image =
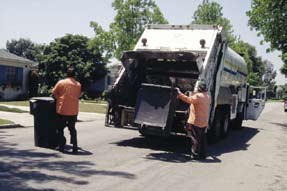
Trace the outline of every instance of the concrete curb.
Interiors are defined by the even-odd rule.
[[[5,125],[0,125],[0,129],[4,129],[17,128],[22,128],[25,127],[19,124],[5,124],[7,125],[3,124]]]

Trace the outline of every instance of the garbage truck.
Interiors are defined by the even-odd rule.
[[[160,25],[147,25],[143,33],[139,39],[133,50],[124,52],[121,58],[122,66],[119,72],[118,76],[108,94],[108,104],[106,116],[105,125],[121,128],[137,128],[142,135],[147,136],[164,136],[185,134],[185,127],[189,110],[189,105],[177,99],[177,92],[174,87],[178,88],[187,95],[197,90],[197,84],[200,79],[205,79],[211,99],[207,132],[209,141],[215,142],[226,136],[231,127],[238,128],[242,128],[242,120],[256,120],[259,116],[265,105],[266,94],[265,88],[255,87],[250,87],[247,83],[247,65],[242,56],[237,53],[229,47],[222,27],[215,25]]]

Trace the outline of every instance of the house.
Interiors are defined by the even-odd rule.
[[[121,70],[122,64],[119,62],[113,62],[115,63],[111,63],[107,65],[108,70],[108,74],[106,75],[106,79],[107,83],[106,84],[105,89],[110,89],[115,82],[119,74],[120,68]]]
[[[107,64],[108,74],[107,72],[106,76],[92,84],[90,87],[90,91],[93,92],[102,92],[111,88],[115,81],[118,76],[119,72],[119,71],[121,67],[122,66],[120,62],[114,59],[113,62]]]
[[[36,63],[30,60],[20,57],[14,54],[10,53],[6,50],[2,49],[0,49],[0,100],[11,100],[22,99],[26,97],[27,97],[28,91],[28,81],[30,69],[38,63]]]

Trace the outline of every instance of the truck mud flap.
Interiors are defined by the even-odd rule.
[[[176,103],[177,102],[176,93],[171,87],[167,86],[163,86],[151,84],[143,84],[141,89],[139,90],[136,103],[135,112],[135,118],[134,122],[140,125],[140,131],[142,134],[153,135],[165,136],[169,135],[173,123],[173,119]]]

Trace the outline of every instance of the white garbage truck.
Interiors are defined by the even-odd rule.
[[[188,113],[189,105],[177,99],[177,93],[174,88],[177,87],[183,92],[188,95],[197,89],[197,81],[200,79],[205,79],[208,88],[208,92],[211,97],[211,102],[209,114],[208,137],[209,141],[214,142],[227,135],[230,127],[241,128],[243,120],[256,120],[259,116],[264,107],[266,97],[265,88],[250,87],[247,83],[247,65],[242,57],[229,47],[223,31],[220,26],[210,25],[147,25],[144,31],[133,50],[124,52],[121,59],[122,63],[122,67],[116,80],[108,95],[108,106],[106,116],[106,126],[112,126],[126,128],[138,128],[140,133],[145,136],[168,136],[172,134],[184,134]]]

